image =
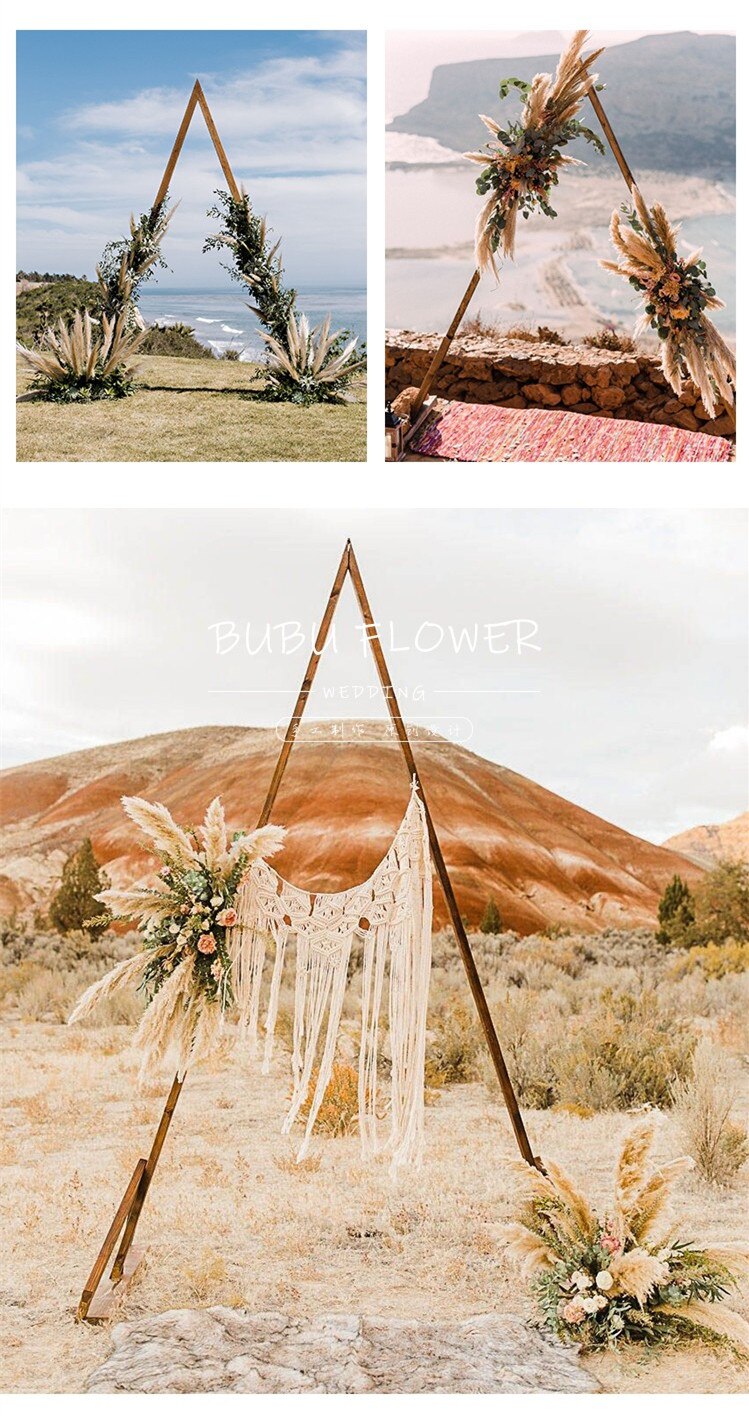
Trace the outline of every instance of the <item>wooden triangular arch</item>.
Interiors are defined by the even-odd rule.
[[[241,194],[222,144],[200,82],[196,80],[191,93],[153,205],[154,210],[160,206],[165,199],[196,107],[200,108],[217,155],[232,198],[239,203]]]
[[[391,718],[410,780],[416,780],[425,812],[433,864],[447,904],[460,955],[522,1159],[542,1170],[541,1160],[533,1154],[451,882],[397,699],[351,541],[347,540],[328,599],[301,687],[285,734],[257,826],[268,824],[327,639],[344,583],[350,577]],[[132,1276],[141,1254],[132,1248],[135,1231],[184,1081],[175,1076],[148,1158],[139,1159],[83,1291],[77,1311],[77,1319],[101,1323],[108,1316],[118,1285]],[[105,1291],[93,1302],[120,1233],[121,1239]]]
[[[477,268],[472,274],[467,287],[455,313],[409,406],[409,425],[405,432],[405,445],[414,437],[426,399],[430,395],[437,376],[480,282],[481,272]],[[637,188],[636,180],[613,130],[596,88],[592,86],[586,93],[630,194]],[[732,421],[735,430],[735,406],[720,405]],[[584,72],[597,55],[592,55],[580,61],[579,69]]]

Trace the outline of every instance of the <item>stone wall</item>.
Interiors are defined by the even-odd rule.
[[[441,396],[465,402],[496,404],[514,408],[557,408],[578,413],[674,425],[686,429],[727,436],[733,435],[733,421],[726,414],[710,419],[696,391],[690,384],[678,400],[660,371],[658,360],[649,354],[605,351],[581,345],[559,346],[523,340],[466,335],[455,338],[432,391]],[[394,398],[403,388],[420,384],[441,337],[396,330],[388,333],[386,343],[386,383],[388,400]]]

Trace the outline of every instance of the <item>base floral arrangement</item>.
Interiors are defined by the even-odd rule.
[[[638,189],[633,190],[633,207],[613,212],[609,235],[620,260],[599,262],[602,267],[628,280],[644,301],[644,309],[635,333],[653,329],[661,342],[661,365],[664,375],[678,397],[682,392],[684,379],[691,377],[710,417],[715,416],[717,397],[730,407],[733,403],[736,374],[736,357],[705,312],[724,307],[711,283],[699,249],[682,258],[678,252],[679,226],[672,226],[659,203],[648,209]]]
[[[582,60],[582,51],[589,31],[577,31],[560,58],[555,76],[538,73],[530,84],[513,78],[502,81],[498,95],[503,101],[512,88],[520,91],[525,101],[520,121],[502,126],[486,115],[479,116],[494,138],[482,151],[463,155],[483,168],[475,184],[478,195],[490,194],[477,219],[475,250],[477,266],[482,272],[490,269],[497,275],[495,256],[498,251],[509,258],[513,258],[518,212],[526,219],[537,209],[553,219],[557,214],[551,205],[551,190],[558,183],[560,170],[567,165],[577,165],[579,161],[561,151],[573,140],[580,136],[602,153],[605,149],[599,137],[575,117],[597,77],[588,70],[604,50],[599,49]]]
[[[557,1166],[549,1162],[546,1175],[519,1161],[514,1169],[521,1179],[524,1191],[516,1222],[506,1230],[510,1255],[530,1280],[530,1290],[539,1308],[543,1323],[562,1339],[578,1342],[584,1350],[612,1347],[624,1341],[653,1343],[672,1338],[717,1335],[749,1351],[749,1325],[723,1302],[747,1267],[747,1251],[698,1247],[675,1237],[673,1229],[663,1229],[670,1193],[676,1179],[694,1163],[686,1156],[647,1173],[647,1162],[654,1138],[654,1124],[647,1120],[634,1128],[624,1143],[616,1169],[614,1203],[610,1214],[601,1218],[571,1179]]]
[[[117,966],[84,993],[67,1021],[72,1024],[88,1016],[98,1004],[121,988],[134,985],[143,990],[148,1004],[134,1040],[143,1050],[142,1075],[168,1051],[176,1051],[180,1076],[187,1066],[208,1056],[218,1044],[223,1017],[234,1000],[227,935],[236,921],[235,898],[250,861],[270,857],[282,847],[285,830],[272,824],[251,832],[235,832],[229,840],[221,799],[217,798],[208,807],[203,824],[194,830],[182,830],[163,805],[125,796],[121,801],[126,814],[145,832],[162,862],[157,885],[127,889],[109,888],[97,897],[107,908],[107,918],[137,922],[142,932],[142,950]]]

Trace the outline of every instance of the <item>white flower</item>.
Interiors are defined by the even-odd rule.
[[[210,920],[204,919],[201,924],[201,931],[206,932],[210,930],[211,926]]]
[[[599,1305],[597,1295],[590,1295],[579,1300],[585,1312],[591,1314],[597,1312]]]
[[[169,927],[169,931],[171,935],[176,935],[180,932],[180,927],[177,923],[172,923]]]
[[[579,1270],[571,1275],[571,1282],[580,1290],[586,1289],[592,1285],[592,1280],[588,1274],[583,1270]]]
[[[608,1270],[600,1270],[596,1276],[596,1286],[603,1291],[609,1291],[613,1286],[614,1281],[611,1274]]]
[[[217,895],[212,897],[210,902],[212,906],[217,907],[223,903],[223,896]]]

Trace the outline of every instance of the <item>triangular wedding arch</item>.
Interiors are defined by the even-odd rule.
[[[445,360],[462,321],[467,312],[481,279],[481,270],[477,267],[473,272],[455,313],[429,365],[420,385],[409,402],[408,421],[404,439],[405,449],[416,432],[438,374]],[[608,118],[595,85],[591,85],[586,94],[631,197],[638,191],[638,185]],[[732,422],[734,431],[736,426],[735,407],[720,401],[724,412]],[[579,67],[580,74],[585,74],[589,66],[602,50],[581,60]]]
[[[200,109],[217,155],[232,198],[238,203],[241,199],[241,192],[235,179],[200,82],[196,80],[191,93],[153,205],[153,210],[157,209],[164,201],[191,122],[196,109]]]
[[[265,826],[270,819],[345,582],[350,578],[362,617],[379,678],[410,782],[415,783],[423,804],[433,865],[442,889],[469,986],[521,1156],[528,1163],[542,1169],[541,1160],[533,1153],[464,925],[403,718],[400,710],[351,540],[345,545],[298,696],[282,743],[257,826]],[[173,1082],[148,1157],[139,1159],[81,1295],[76,1318],[96,1323],[107,1319],[118,1287],[133,1275],[142,1254],[132,1246],[135,1232],[184,1082],[177,1074]],[[118,1239],[119,1243],[106,1288],[99,1295],[98,1290]]]

